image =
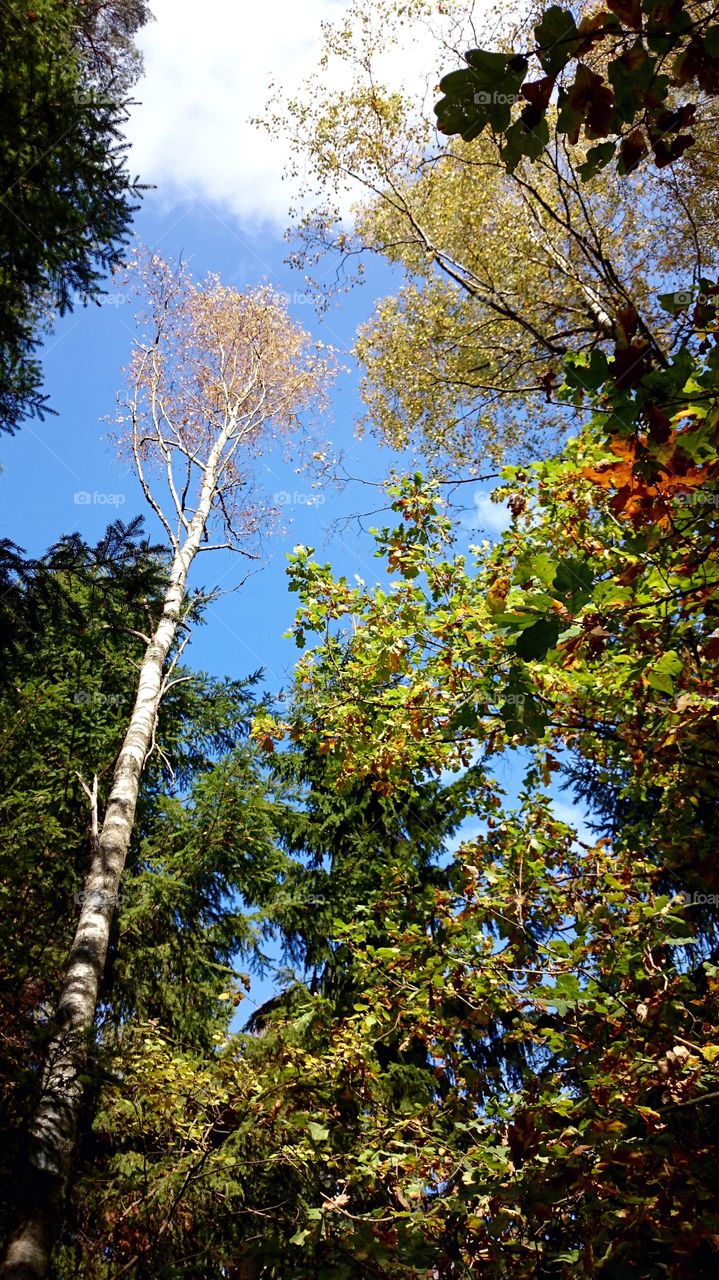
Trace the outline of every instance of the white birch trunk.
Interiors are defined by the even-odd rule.
[[[86,882],[79,920],[67,964],[56,1013],[56,1032],[49,1046],[40,1101],[31,1126],[29,1168],[15,1230],[11,1235],[0,1271],[1,1280],[40,1280],[47,1275],[54,1240],[61,1220],[63,1203],[73,1158],[83,1087],[80,1077],[86,1062],[109,941],[112,917],[131,838],[142,770],[153,740],[167,658],[176,636],[186,592],[188,572],[201,543],[218,483],[222,456],[235,424],[230,417],[214,446],[205,465],[198,506],[182,543],[176,549],[166,589],[160,621],[148,645],[140,669],[135,700],[128,728],[117,760],[104,819]]]

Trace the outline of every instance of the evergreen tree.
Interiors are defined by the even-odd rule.
[[[125,168],[126,144],[123,135],[127,89],[140,68],[133,56],[131,37],[149,15],[142,0],[107,5],[74,0],[39,0],[31,6],[16,0],[7,0],[0,10],[0,38],[4,52],[0,83],[3,103],[3,123],[0,150],[0,430],[13,431],[25,417],[45,412],[48,398],[41,394],[42,371],[36,352],[55,314],[63,315],[79,301],[98,300],[106,273],[121,262],[139,189]]]

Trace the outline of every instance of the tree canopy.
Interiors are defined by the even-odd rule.
[[[361,276],[363,257],[372,253],[401,269],[398,289],[375,304],[373,316],[360,330],[355,351],[363,370],[364,425],[394,447],[408,446],[445,474],[473,465],[546,456],[585,420],[581,405],[554,396],[566,356],[612,350],[630,313],[636,313],[636,334],[662,358],[682,336],[677,330],[701,289],[700,280],[716,271],[717,188],[713,161],[714,127],[712,114],[698,125],[692,155],[668,172],[651,166],[618,182],[602,171],[588,182],[583,171],[585,143],[569,148],[559,131],[535,159],[506,170],[499,131],[485,131],[473,142],[438,140],[420,88],[402,95],[385,87],[381,73],[387,48],[403,49],[406,5],[354,6],[351,22],[326,32],[324,63],[301,97],[279,104],[266,120],[267,128],[289,132],[306,178],[308,211],[295,228],[294,261],[308,269],[328,252],[340,253],[349,283]],[[436,6],[418,3],[410,9],[429,22]],[[353,225],[348,228],[344,212],[350,198],[355,199]],[[509,39],[514,28],[506,17],[501,38]],[[350,86],[337,92],[333,81],[339,74]],[[677,291],[674,309],[660,299]]]

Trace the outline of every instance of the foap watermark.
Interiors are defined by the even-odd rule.
[[[104,890],[97,890],[87,891],[83,890],[78,892],[74,896],[74,901],[80,905],[87,905],[95,909],[102,910],[108,908],[113,908],[119,905],[126,900],[126,896],[122,894],[111,894]]]
[[[495,91],[491,92],[485,91],[476,91],[473,96],[474,103],[480,105],[511,105],[524,100],[521,94],[511,94]]]
[[[320,506],[324,504],[325,500],[324,494],[320,493],[309,493],[297,491],[291,493],[288,491],[278,491],[273,496],[273,502],[278,506]]]
[[[719,894],[707,894],[696,891],[683,891],[676,895],[674,900],[677,906],[708,905],[715,906],[719,905]]]
[[[101,306],[119,307],[130,301],[130,297],[118,292],[103,294],[95,298],[95,302]]]
[[[127,497],[123,494],[104,493],[96,491],[76,491],[73,496],[73,501],[75,505],[98,505],[119,506],[124,505]]]
[[[117,105],[117,100],[105,94],[103,91],[85,87],[80,87],[73,93],[75,104],[81,107],[98,108],[111,108]]]
[[[716,303],[716,299],[703,292],[689,288],[671,292],[663,295],[660,300],[663,306],[670,311],[677,311],[685,309],[693,305],[705,305],[711,302]]]
[[[104,694],[98,691],[80,690],[73,695],[73,702],[77,705],[118,706],[125,704],[128,701],[126,695],[120,694]]]
[[[687,506],[698,506],[719,507],[719,493],[709,493],[698,491],[687,491],[685,492],[680,492],[674,495],[674,500],[678,505]]]
[[[104,307],[119,307],[130,301],[130,296],[117,292],[113,292],[94,295],[83,293],[79,295],[81,303],[86,306],[91,303],[97,306]]]
[[[296,290],[291,292],[284,290],[277,290],[277,297],[286,305],[313,305],[315,301],[315,297],[311,292]]]

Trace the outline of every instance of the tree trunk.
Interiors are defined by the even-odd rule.
[[[71,947],[56,1012],[56,1030],[48,1050],[41,1095],[30,1129],[27,1166],[19,1180],[15,1230],[11,1234],[0,1273],[1,1280],[43,1280],[47,1273],[53,1244],[59,1230],[76,1139],[78,1118],[83,1094],[82,1072],[86,1064],[115,905],[132,833],[141,774],[152,743],[162,689],[166,661],[177,634],[189,569],[200,546],[217,486],[222,451],[231,434],[232,424],[227,422],[206,464],[198,506],[182,543],[175,550],[160,620],[143,657],[131,719],[115,767],[110,795],[86,882],[76,933]]]

